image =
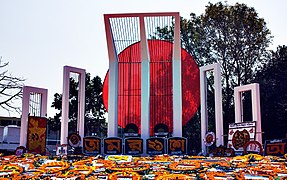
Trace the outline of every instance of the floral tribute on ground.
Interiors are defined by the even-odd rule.
[[[263,156],[256,154],[249,154],[242,156],[228,157],[224,157],[184,156],[179,156],[159,155],[151,157],[136,157],[125,155],[95,156],[72,155],[64,156],[44,156],[25,153],[20,156],[13,155],[0,157],[0,175],[2,179],[86,179],[90,180],[95,179],[129,179],[133,180],[140,179],[158,180],[171,179],[256,179],[287,179],[287,153],[283,157],[271,156]]]

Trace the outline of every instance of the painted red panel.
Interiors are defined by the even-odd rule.
[[[173,117],[172,108],[172,52],[173,45],[171,42],[160,40],[148,40],[149,51],[150,55],[150,117],[151,133],[152,135],[154,126],[160,123],[166,124],[169,128],[170,133],[172,130]],[[140,55],[140,45],[139,42],[131,45],[122,51],[119,55],[118,88],[119,95],[118,96],[118,123],[123,129],[127,124],[132,123],[136,124],[140,131],[140,124],[141,82]],[[183,125],[189,121],[197,111],[200,101],[199,73],[199,69],[193,58],[190,55],[185,49],[181,49],[182,71],[182,115]],[[104,82],[103,89],[103,98],[106,109],[108,109],[108,79],[109,73],[107,72]]]
[[[39,117],[29,116],[28,119],[28,123],[27,142],[27,148],[28,152],[40,154],[45,154],[46,152],[46,129],[47,119],[43,117]]]

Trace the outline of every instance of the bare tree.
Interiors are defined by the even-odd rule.
[[[15,112],[20,114],[21,110],[18,100],[22,99],[22,88],[24,85],[24,79],[22,78],[17,77],[13,77],[11,73],[9,73],[7,69],[6,69],[9,63],[7,62],[2,62],[2,57],[0,57],[0,109],[2,109],[6,110],[9,114],[9,116],[11,112]]]

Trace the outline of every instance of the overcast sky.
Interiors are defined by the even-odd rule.
[[[4,61],[10,62],[8,69],[14,76],[26,78],[25,85],[48,89],[48,106],[50,107],[55,93],[62,93],[63,66],[66,65],[86,69],[93,77],[97,75],[103,79],[108,69],[108,62],[107,49],[104,28],[103,14],[122,13],[165,12],[180,12],[181,16],[188,18],[191,12],[199,15],[203,13],[208,2],[215,3],[219,1],[197,0],[120,0],[13,0],[0,0],[0,55]],[[287,1],[277,0],[243,0],[239,1],[231,0],[227,0],[228,4],[243,3],[255,8],[260,17],[264,18],[274,38],[273,45],[270,47],[275,50],[278,45],[287,45],[287,28],[286,21],[287,13],[286,9],[287,5]],[[48,107],[48,116],[53,118],[55,111]],[[0,110],[0,116],[8,116],[9,114]],[[20,115],[14,114],[10,115],[20,117]]]

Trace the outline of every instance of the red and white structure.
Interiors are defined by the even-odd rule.
[[[22,146],[26,147],[27,141],[28,116],[31,115],[43,117],[46,117],[47,113],[47,102],[48,90],[46,89],[28,86],[24,86],[23,89],[22,108],[21,122],[20,137],[20,146]]]
[[[61,130],[60,143],[63,144],[67,144],[68,142],[67,137],[68,139],[68,132],[69,112],[69,101],[70,81],[70,74],[73,73],[79,74],[79,80],[78,101],[78,108],[77,127],[77,131],[82,139],[84,136],[84,127],[85,107],[85,82],[86,74],[84,69],[77,68],[68,66],[64,66],[63,71],[63,84],[62,105],[62,111],[61,126]],[[81,144],[83,143],[81,140]]]
[[[137,72],[140,72],[139,80],[140,98],[140,126],[141,138],[146,139],[150,137],[150,124],[151,90],[151,64],[150,66],[151,56],[149,49],[149,44],[148,40],[152,39],[150,33],[151,31],[155,32],[156,26],[152,26],[150,22],[155,22],[154,19],[156,19],[163,23],[157,26],[162,28],[169,25],[164,24],[164,22],[159,20],[168,17],[174,24],[174,29],[172,54],[170,59],[172,64],[172,101],[173,131],[172,129],[173,136],[182,137],[182,97],[181,64],[180,26],[180,17],[179,13],[170,12],[172,13],[146,13],[124,14],[104,14],[109,61],[108,104],[108,137],[117,137],[118,135],[119,87],[119,73],[119,54],[127,47],[135,43],[139,43],[140,47],[140,61],[135,63],[139,64]]]

